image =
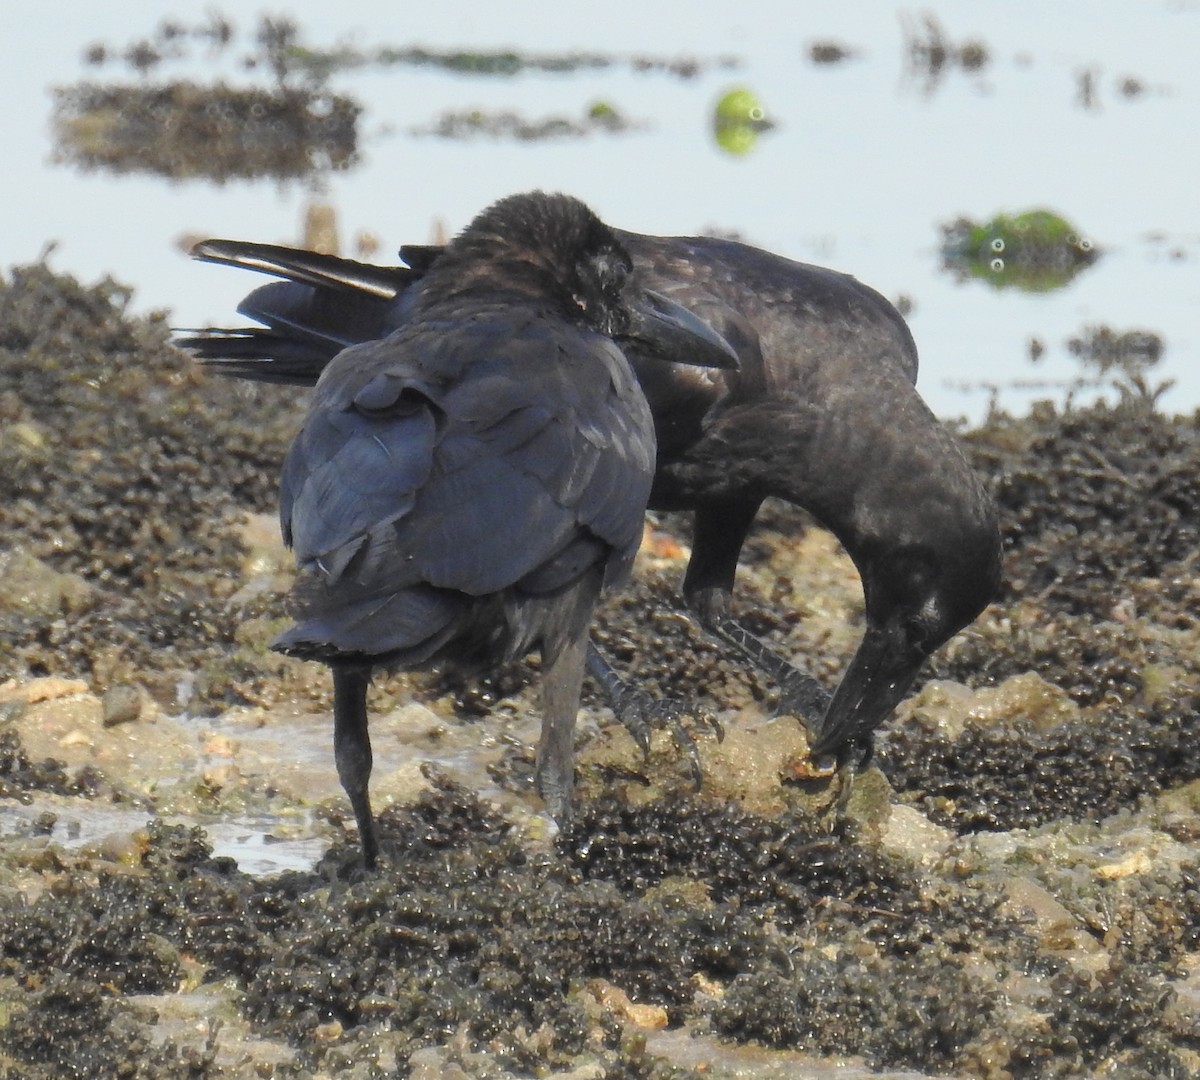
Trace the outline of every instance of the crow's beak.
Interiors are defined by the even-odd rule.
[[[736,371],[739,367],[738,355],[731,346],[705,322],[682,306],[653,291],[643,289],[640,300],[631,306],[632,318],[629,327],[617,337],[619,342],[636,344],[649,357],[674,363]]]
[[[900,629],[869,626],[812,740],[811,753],[814,757],[825,754],[835,754],[841,762],[849,755],[870,746],[869,738],[906,694],[924,658],[924,654],[914,652]]]

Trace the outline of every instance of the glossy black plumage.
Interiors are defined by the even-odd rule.
[[[1000,549],[995,505],[951,436],[927,408],[914,387],[918,364],[915,343],[901,316],[882,296],[848,275],[793,261],[739,243],[711,238],[657,237],[616,231],[645,287],[664,293],[706,321],[739,351],[740,370],[722,372],[647,363],[636,347],[625,347],[653,412],[659,450],[650,507],[694,510],[693,548],[683,587],[685,599],[704,625],[781,683],[781,708],[803,716],[813,735],[814,752],[853,762],[869,754],[872,734],[906,692],[925,658],[982,611],[999,587]],[[759,507],[766,497],[779,497],[809,511],[837,535],[861,572],[867,621],[862,641],[833,697],[751,635],[732,617],[731,601],[738,556]],[[270,327],[236,354],[219,331],[191,340],[201,357],[236,375],[311,383],[329,354],[322,334],[368,339],[407,319],[414,277],[436,268],[442,249],[415,246],[401,249],[408,267],[377,267],[265,248],[269,269],[293,280],[268,284],[250,294],[239,310]],[[248,266],[241,245],[200,251],[201,257]]]
[[[344,338],[322,336],[323,349],[336,351],[319,376],[305,420],[288,453],[282,473],[280,513],[284,539],[295,551],[299,575],[292,595],[295,623],[273,643],[280,651],[330,664],[335,680],[335,752],[340,777],[353,805],[368,866],[378,851],[367,791],[371,763],[365,697],[371,669],[443,665],[470,671],[485,669],[539,648],[543,658],[543,724],[537,774],[540,793],[561,824],[570,814],[573,739],[591,612],[601,587],[624,579],[639,545],[655,455],[652,418],[629,364],[611,337],[630,336],[667,353],[697,333],[696,348],[712,362],[732,364],[728,348],[692,317],[630,285],[631,261],[606,227],[575,199],[539,194],[507,198],[483,213],[447,249],[411,299],[402,326],[385,336],[346,348]],[[298,334],[294,354],[303,357],[307,343]]]
[[[685,305],[739,349],[741,368],[735,373],[653,369],[632,359],[656,420],[658,459],[650,506],[695,511],[693,548],[683,587],[687,602],[703,623],[781,682],[785,707],[805,717],[813,734],[813,752],[852,761],[869,753],[872,734],[905,694],[926,657],[982,611],[1000,588],[1000,540],[995,504],[951,436],[914,389],[918,365],[916,346],[900,314],[882,296],[848,275],[796,262],[735,242],[711,238],[662,238],[617,232],[633,258],[640,281]],[[836,534],[857,566],[864,589],[866,624],[863,638],[831,700],[813,681],[770,652],[733,620],[730,609],[737,557],[758,508],[767,496],[802,506]]]

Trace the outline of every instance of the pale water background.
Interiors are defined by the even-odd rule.
[[[1065,383],[1080,372],[1064,343],[1090,325],[1153,331],[1167,346],[1154,380],[1177,380],[1163,407],[1186,412],[1200,404],[1200,0],[1061,0],[1032,6],[997,0],[901,6],[892,0],[716,3],[536,0],[508,4],[470,0],[440,4],[347,0],[256,7],[199,1],[18,4],[5,0],[0,58],[5,104],[3,197],[0,201],[0,267],[34,259],[53,241],[52,266],[90,282],[108,274],[136,288],[135,311],[168,307],[177,326],[227,321],[252,280],[242,273],[191,263],[177,245],[185,233],[296,242],[311,191],[303,183],[184,181],[90,173],[51,163],[51,87],[87,80],[138,82],[125,65],[87,68],[83,50],[96,41],[121,50],[169,16],[187,25],[222,10],[247,37],[260,13],[286,14],[298,23],[305,44],[489,49],[738,58],[736,70],[709,69],[692,80],[616,67],[558,75],[464,76],[426,68],[367,68],[335,74],[329,86],[364,103],[357,167],[325,177],[318,195],[336,208],[343,237],[368,228],[380,236],[382,261],[401,243],[428,240],[436,221],[453,231],[501,194],[537,187],[577,194],[615,225],[660,234],[722,229],[785,255],[847,270],[893,299],[907,296],[922,359],[921,390],[939,415],[981,418],[989,398],[979,383],[1002,384],[1000,403],[1015,411],[1054,390],[1012,387],[1015,382]],[[1065,289],[1036,295],[955,279],[941,268],[938,226],[964,214],[980,220],[1038,206],[1061,212],[1105,253]],[[579,117],[598,99],[648,127],[632,133],[531,143],[477,137],[463,142],[410,135],[446,109],[480,107]],[[934,86],[910,67],[903,27],[933,14],[953,45],[980,40],[991,56],[981,73],[950,67]],[[715,146],[708,117],[721,93],[739,84],[752,88],[777,124],[747,156],[734,157]],[[267,74],[246,75],[227,62],[164,67],[162,78],[227,76],[234,83],[268,85]],[[816,66],[808,56],[813,41],[836,41],[856,51],[845,63]],[[1095,86],[1091,107],[1079,95],[1084,71]],[[1036,366],[1028,358],[1032,336],[1047,346]],[[1144,88],[1131,97],[1120,90],[1128,77]]]

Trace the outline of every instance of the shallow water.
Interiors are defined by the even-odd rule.
[[[326,839],[313,834],[309,815],[309,828],[287,821],[287,829],[308,835],[279,836],[284,817],[265,815],[208,820],[203,817],[166,815],[163,820],[170,824],[198,825],[204,830],[215,856],[235,859],[241,872],[256,877],[292,870],[311,870],[329,845]],[[100,845],[110,838],[123,844],[153,816],[146,811],[37,795],[29,804],[0,803],[0,839],[45,835],[47,842],[69,850]],[[53,826],[48,827],[47,813],[54,816]]]
[[[788,256],[848,270],[894,299],[906,296],[923,360],[922,389],[938,414],[982,416],[990,395],[980,384],[1002,385],[1001,403],[1016,410],[1079,376],[1066,341],[1094,323],[1158,333],[1167,347],[1154,379],[1177,380],[1164,405],[1185,412],[1200,404],[1200,343],[1192,316],[1200,297],[1200,224],[1194,195],[1195,153],[1190,136],[1200,118],[1200,4],[1175,0],[1075,0],[1016,14],[1003,0],[942,3],[932,10],[950,46],[982,42],[990,59],[976,72],[950,61],[937,75],[915,65],[905,40],[923,40],[923,10],[878,0],[860,4],[752,2],[730,5],[604,3],[563,8],[545,1],[504,9],[476,2],[421,6],[301,1],[288,6],[307,45],[469,47],[737,58],[736,69],[709,68],[690,80],[618,67],[562,74],[475,77],[416,67],[362,68],[334,74],[329,86],[362,102],[359,165],[306,182],[169,182],[141,174],[119,177],[51,164],[49,88],[84,80],[140,82],[121,62],[89,68],[81,55],[95,41],[121,51],[169,14],[185,24],[202,20],[209,0],[186,0],[147,8],[127,1],[90,7],[45,5],[13,22],[1,47],[10,84],[19,88],[5,132],[10,167],[0,217],[5,262],[30,260],[54,242],[53,265],[90,281],[108,272],[137,287],[136,309],[169,307],[180,325],[226,320],[248,286],[244,275],[191,264],[176,245],[182,235],[226,235],[296,243],[305,205],[314,197],[336,208],[344,244],[359,229],[378,235],[382,260],[402,242],[427,241],[436,225],[455,230],[500,194],[533,187],[567,190],[588,200],[614,225],[659,233],[729,230]],[[1058,292],[1033,294],[956,280],[940,268],[939,227],[964,214],[978,220],[1044,206],[1063,214],[1105,252],[1099,262]],[[534,120],[556,112],[576,118],[600,99],[644,127],[631,133],[529,143],[481,136],[459,141],[413,135],[447,109],[514,109]],[[737,84],[752,88],[776,124],[747,155],[733,157],[716,145],[708,121],[716,99]],[[236,85],[267,85],[269,78],[200,52],[194,62],[164,66],[148,78],[226,78]],[[808,52],[814,41],[836,41],[854,52],[842,63],[815,65]],[[1028,360],[1031,337],[1046,347],[1036,366]],[[254,20],[239,13],[239,30],[248,37]]]

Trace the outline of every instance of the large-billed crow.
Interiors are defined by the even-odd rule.
[[[378,339],[338,349],[319,376],[306,417],[282,467],[280,514],[284,539],[294,550],[299,573],[291,596],[295,623],[272,643],[280,652],[326,662],[333,671],[335,752],[338,774],[353,806],[367,865],[375,864],[379,848],[368,796],[371,756],[365,699],[372,669],[440,666],[478,672],[539,649],[543,660],[543,720],[535,777],[546,807],[561,824],[571,816],[573,740],[592,611],[601,588],[625,579],[639,543],[655,460],[653,421],[637,380],[615,340],[636,344],[639,353],[732,367],[735,354],[699,320],[635,283],[631,260],[611,231],[578,200],[537,193],[504,199],[479,215],[443,252],[413,295],[403,325]]]

